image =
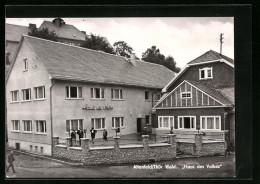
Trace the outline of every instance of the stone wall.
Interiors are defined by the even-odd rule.
[[[227,147],[225,141],[207,141],[202,139],[203,134],[201,133],[195,133],[194,136],[194,141],[192,142],[178,142],[177,145],[177,149],[181,151],[185,154],[190,154],[196,156],[210,156],[218,154],[223,155],[224,155]]]
[[[190,142],[178,142],[177,145],[177,149],[181,151],[185,154],[192,155],[194,151],[194,143]]]
[[[67,145],[57,145],[57,139],[52,143],[54,144],[53,155],[54,157],[63,159],[72,160],[78,162],[82,162],[86,165],[114,164],[135,163],[139,163],[148,162],[151,160],[159,161],[164,160],[171,160],[176,158],[176,136],[170,133],[168,143],[148,144],[149,136],[147,135],[143,135],[143,145],[121,145],[120,147],[119,141],[120,141],[119,137],[114,137],[114,146],[112,146],[89,148],[89,139],[81,139],[81,147],[70,147],[70,138],[67,138]]]

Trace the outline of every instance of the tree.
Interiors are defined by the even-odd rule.
[[[10,52],[6,52],[6,65],[9,65],[11,63],[9,58],[11,54]]]
[[[176,62],[175,62],[173,57],[171,56],[165,57],[164,55],[160,53],[160,50],[155,47],[157,46],[152,46],[152,47],[147,49],[142,55],[142,60],[153,63],[162,65],[177,73],[180,71],[180,68],[176,66]]]
[[[106,53],[115,54],[115,52],[111,45],[109,43],[104,37],[96,36],[91,33],[90,37],[88,36],[86,36],[86,38],[84,42],[79,46],[86,48],[94,50],[98,50],[106,52]]]
[[[180,68],[176,66],[176,63],[173,57],[169,55],[170,56],[166,57],[164,64],[164,66],[177,73],[179,73],[181,69]]]
[[[40,29],[34,28],[27,34],[30,36],[32,36],[48,40],[57,41],[58,41],[58,37],[54,31],[49,31],[49,29],[47,28]]]
[[[112,45],[115,47],[115,51],[117,55],[123,56],[129,58],[130,58],[130,54],[131,54],[133,50],[134,49],[125,42],[123,41],[119,41],[117,42],[116,42]]]

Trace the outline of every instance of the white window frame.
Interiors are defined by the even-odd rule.
[[[32,121],[30,120],[23,120],[23,123],[24,127],[23,132],[28,133],[32,133],[33,132]],[[25,129],[26,125],[25,127],[25,122],[30,122],[30,131],[26,130]]]
[[[11,91],[11,102],[20,102],[19,101],[19,90],[13,90],[15,91]],[[14,93],[17,93],[17,100],[15,101],[14,98]]]
[[[65,130],[68,134],[67,127],[67,122],[68,120],[69,122],[69,127],[70,125],[69,130],[70,131],[72,131],[72,122],[70,121],[73,121],[77,120],[78,125],[77,126],[79,130],[80,125],[79,127],[80,123],[80,120],[82,121],[82,129],[83,127],[83,119],[73,119],[69,119],[67,120],[66,119],[66,130]],[[75,131],[77,131],[76,129]]]
[[[211,79],[213,78],[213,67],[204,67],[206,68],[199,69],[199,78],[200,80]],[[212,71],[211,72],[211,76],[209,78],[208,74],[208,70]],[[204,71],[204,78],[201,77],[201,71]]]
[[[22,101],[31,101],[31,88],[26,88],[28,89],[22,89]],[[25,94],[26,90],[29,90],[29,99],[27,99],[29,100],[25,99]]]
[[[28,60],[26,59],[22,60],[24,61],[24,70],[22,71],[28,71]]]
[[[125,124],[124,117],[112,117],[112,129],[123,128],[125,128]],[[121,127],[116,127],[116,118],[120,118],[119,119],[120,124],[119,122],[120,126]]]
[[[114,100],[123,100],[123,90],[118,88],[112,88],[111,91],[111,98]],[[118,90],[119,92],[119,98],[115,98],[115,90]]]
[[[82,98],[83,94],[82,87],[80,86],[66,86],[65,89],[66,95],[66,99],[83,99],[83,96]],[[70,90],[71,87],[76,88],[77,88],[77,97],[75,98],[76,97],[71,97],[71,88]],[[79,87],[81,90],[81,97],[79,97]],[[68,92],[67,94],[67,90],[68,88]]]
[[[201,130],[216,131],[221,131],[221,116],[200,116],[200,128]],[[212,129],[208,129],[207,126],[207,118],[214,118],[213,123],[214,128]],[[216,118],[219,118],[219,129],[216,129]],[[205,127],[203,130],[202,125],[202,119],[205,118]]]
[[[196,116],[178,116],[178,129],[183,130],[196,130]],[[194,118],[194,123],[193,127],[195,128],[184,128],[184,118],[190,118],[190,127],[192,127],[192,125],[191,122],[192,124],[191,118]],[[180,129],[180,119],[182,119],[182,126]]]
[[[97,130],[102,130],[106,129],[106,127],[105,118],[92,118],[91,121],[91,125],[92,127],[92,122],[94,122],[94,129]],[[101,128],[96,128],[96,121],[97,119],[101,119]],[[104,121],[104,127],[102,127],[103,123]]]
[[[37,134],[46,134],[47,130],[46,132],[46,121],[44,120],[36,120],[35,123],[36,123],[36,127],[35,130]],[[37,131],[39,130],[38,126],[39,128],[39,124],[42,122],[43,122],[44,128],[43,132]]]
[[[45,86],[38,86],[40,87],[36,87],[34,88],[35,92],[35,100],[40,100],[45,99]],[[39,91],[38,91],[41,87],[43,91],[43,97],[41,98],[39,98]]]
[[[184,99],[188,99],[192,98],[192,93],[190,92],[181,92],[181,98]],[[190,95],[191,96],[187,97],[188,93]],[[186,96],[185,97],[185,95],[186,95]],[[184,96],[184,97],[183,98],[183,96]]]
[[[149,90],[145,90],[145,101],[149,101],[150,99],[150,91]],[[148,98],[146,100],[146,93],[148,93]]]
[[[170,122],[171,118],[173,121],[172,122],[173,124],[172,125],[173,129],[175,129],[174,122],[174,116],[158,116],[158,128],[161,129],[171,129],[171,122],[170,124],[171,120]],[[164,118],[168,118],[168,123],[169,121],[168,127],[165,127],[163,126],[164,122],[163,123]],[[162,121],[161,125],[162,123],[162,127],[160,124],[161,120]]]
[[[20,132],[21,131],[20,128],[21,128],[20,125],[20,121],[18,120],[11,120],[12,124],[12,131],[15,132]],[[16,122],[18,122],[18,129],[15,129],[16,126],[15,125]]]
[[[105,89],[103,88],[97,88],[93,87],[95,88],[91,88],[91,99],[105,99]],[[99,89],[99,94],[100,98],[96,98],[96,94],[95,91],[96,90]]]

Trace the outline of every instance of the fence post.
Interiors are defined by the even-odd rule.
[[[147,149],[149,148],[148,143],[149,139],[149,135],[142,135],[143,143],[144,148]]]
[[[89,150],[89,139],[87,138],[80,138],[81,144],[82,152],[88,152]]]
[[[193,155],[197,156],[201,156],[202,152],[201,153],[202,147],[202,135],[204,134],[200,133],[195,133],[194,136],[195,143],[193,153]]]
[[[53,146],[56,145],[60,144],[59,143],[59,137],[55,136],[54,138],[53,136],[52,142]]]
[[[176,148],[177,150],[176,145],[176,134],[168,134],[169,140],[168,138],[168,143],[172,145],[171,146],[173,150],[173,152],[172,152],[174,157],[176,157],[177,153],[175,152],[177,151]]]
[[[114,139],[114,147],[116,151],[119,150],[119,141],[120,137],[116,136],[118,137],[113,137]]]
[[[71,147],[71,137],[67,137],[66,140],[66,144],[67,148],[70,147]]]

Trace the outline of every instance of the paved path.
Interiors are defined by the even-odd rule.
[[[227,156],[195,158],[191,158],[179,159],[171,161],[167,161],[155,163],[136,164],[136,166],[147,166],[158,167],[153,169],[134,169],[135,164],[130,165],[114,166],[104,166],[74,167],[69,167],[68,165],[34,157],[27,155],[20,154],[16,154],[15,157],[16,159],[14,163],[17,173],[13,174],[11,170],[7,174],[7,178],[163,178],[186,177],[184,178],[193,177],[233,177],[235,174],[235,156]],[[206,166],[207,164],[211,165],[220,166],[220,168],[207,168]],[[168,165],[173,166],[173,169],[168,169],[164,168]],[[200,165],[205,167],[203,168],[196,168]],[[183,168],[186,164],[187,168]]]

